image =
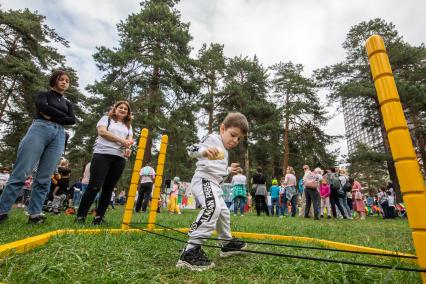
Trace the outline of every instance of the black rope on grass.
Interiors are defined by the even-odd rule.
[[[398,258],[417,259],[417,256],[401,255],[397,253],[395,254],[380,253],[370,252],[365,252],[348,250],[329,248],[316,247],[308,246],[297,245],[283,244],[270,243],[264,242],[249,241],[245,240],[246,243],[261,245],[274,246],[282,247],[299,248],[306,249],[319,250],[335,252],[339,252],[357,254],[371,255],[375,256],[392,257]],[[168,230],[170,230],[184,235],[188,235],[187,234],[173,228],[156,223],[131,223],[134,224],[149,225],[151,224],[162,227]],[[198,239],[209,240],[224,241],[228,241],[228,240],[217,238],[209,237],[211,238],[196,238]]]
[[[260,251],[251,250],[243,249],[234,249],[234,250],[248,253],[259,254],[281,257],[308,260],[323,262],[343,264],[359,266],[386,269],[406,271],[413,272],[425,273],[426,269],[409,268],[403,267],[399,267],[384,265],[374,264],[359,262],[355,262],[343,260],[338,260],[322,258],[305,256],[292,255],[279,253]],[[168,236],[145,229],[134,226],[128,223],[122,223],[136,229],[155,235],[180,242],[193,245],[200,245],[193,243],[177,238]],[[207,247],[216,248],[222,248],[222,246],[203,244],[203,246]],[[153,222],[149,224],[154,224]]]

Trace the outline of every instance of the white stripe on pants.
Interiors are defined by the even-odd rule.
[[[190,227],[188,243],[186,250],[192,248],[197,244],[201,245],[204,241],[202,238],[209,238],[215,229],[220,239],[230,240],[232,238],[230,228],[230,212],[224,201],[222,189],[216,184],[206,179],[194,177],[191,182],[191,189],[197,201],[201,204],[202,208],[197,217]]]

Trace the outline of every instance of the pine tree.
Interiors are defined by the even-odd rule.
[[[206,44],[204,44],[198,53],[198,57],[196,63],[196,79],[199,85],[201,94],[200,99],[200,104],[202,108],[207,114],[208,117],[207,122],[207,130],[209,134],[213,132],[213,128],[215,113],[223,100],[224,77],[225,77],[226,60],[223,53],[223,45],[211,43],[208,49]]]
[[[117,25],[120,39],[119,47],[112,49],[100,47],[94,57],[100,70],[106,72],[101,81],[89,86],[89,91],[98,96],[98,102],[94,107],[94,112],[100,115],[108,109],[115,101],[124,99],[130,102],[134,116],[133,125],[136,138],[142,128],[146,127],[150,132],[147,144],[147,149],[151,149],[154,140],[159,138],[160,134],[166,132],[170,122],[170,117],[177,108],[187,102],[193,103],[196,84],[191,80],[193,71],[193,61],[189,58],[190,48],[188,44],[191,39],[189,32],[189,24],[180,22],[180,14],[175,7],[177,1],[152,0],[141,2],[141,9],[138,13],[129,15],[126,20],[121,22]],[[151,151],[147,150],[145,154],[145,161],[151,161]]]
[[[302,75],[303,67],[301,64],[295,64],[291,62],[283,63],[281,62],[270,67],[274,76],[272,80],[273,96],[284,116],[284,127],[282,127],[284,134],[284,154],[282,171],[284,176],[289,163],[290,151],[289,134],[293,129],[299,127],[312,129],[312,133],[321,132],[320,136],[327,136],[320,130],[319,126],[325,123],[327,119],[325,115],[324,107],[320,104],[319,99],[315,91],[315,84],[313,80]],[[305,156],[318,147],[313,147],[305,152]],[[300,143],[303,143],[302,139],[306,140],[305,135],[299,138]]]

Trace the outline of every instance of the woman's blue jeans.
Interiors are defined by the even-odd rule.
[[[28,212],[32,217],[40,214],[51,183],[51,176],[55,170],[62,153],[63,153],[65,144],[65,132],[63,127],[59,124],[40,119],[35,119],[22,140],[19,145],[16,160],[14,164],[12,173],[0,198],[0,214],[7,214],[11,209],[27,177],[31,175],[38,162],[38,164],[32,186],[31,195],[28,207]]]

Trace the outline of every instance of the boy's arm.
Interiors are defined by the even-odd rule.
[[[211,159],[215,159],[215,157],[217,157],[219,153],[219,149],[217,149],[217,145],[215,145],[214,140],[209,134],[208,136],[204,137],[200,142],[192,145],[188,147],[187,148],[188,155],[193,158],[209,157]]]

